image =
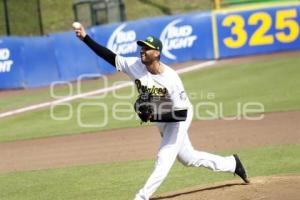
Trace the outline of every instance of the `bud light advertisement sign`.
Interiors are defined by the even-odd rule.
[[[180,56],[180,50],[185,50],[189,51],[195,44],[197,37],[193,31],[193,27],[183,22],[183,19],[175,19],[165,26],[160,35],[160,40],[161,40],[163,44],[163,48],[162,55],[171,60],[177,61],[179,56]]]
[[[140,49],[136,42],[144,39],[148,36],[152,35],[160,39],[164,45],[161,54],[161,60],[166,63],[171,63],[182,62],[194,59],[200,59],[204,60],[213,58],[213,46],[211,18],[211,14],[208,12],[206,13],[196,13],[179,16],[161,17],[145,19],[142,20],[98,27],[93,27],[91,30],[96,41],[118,54],[124,56],[139,56]]]
[[[197,14],[193,14],[174,17],[168,23],[163,25],[161,32],[160,30],[159,39],[163,42],[162,60],[168,63],[185,62],[183,61],[199,59],[204,60],[213,58],[213,44],[211,20],[211,15],[208,13],[201,13]]]
[[[0,38],[0,89],[15,88],[22,88],[24,85],[23,77],[24,79],[24,74],[22,69],[23,59],[21,55],[22,45],[23,47],[22,41],[17,38],[12,37],[8,38]]]
[[[126,28],[127,24],[122,24],[116,28],[113,32],[109,38],[107,43],[106,46],[111,50],[117,54],[121,55],[132,54],[137,52],[137,46],[136,41],[137,39],[135,30],[131,29],[126,30]]]

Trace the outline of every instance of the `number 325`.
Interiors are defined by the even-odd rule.
[[[293,9],[288,10],[281,10],[276,12],[275,26],[276,30],[278,30],[275,36],[271,34],[266,34],[270,29],[272,25],[272,18],[268,13],[264,12],[258,12],[251,15],[248,19],[248,25],[258,25],[261,21],[261,24],[254,32],[250,37],[249,42],[249,46],[255,46],[273,44],[274,42],[274,37],[280,42],[285,43],[289,43],[294,41],[298,38],[299,34],[299,25],[296,20],[297,14],[297,10]],[[239,15],[230,15],[224,19],[222,25],[225,27],[231,27],[231,34],[236,37],[226,37],[223,41],[226,46],[230,48],[239,48],[245,45],[247,41],[248,37],[248,33],[245,29],[245,21],[243,17]],[[288,29],[288,31],[284,31],[284,29]]]

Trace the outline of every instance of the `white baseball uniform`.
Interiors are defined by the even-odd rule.
[[[124,57],[117,55],[116,58],[116,66],[117,70],[126,73],[135,83],[139,82],[144,87],[146,87],[151,90],[163,93],[166,92],[170,96],[174,109],[188,109],[187,119],[185,121],[177,122],[156,123],[161,133],[162,139],[156,161],[154,170],[142,189],[135,195],[135,200],[148,200],[150,197],[157,189],[166,177],[172,166],[176,158],[183,164],[187,166],[200,167],[205,167],[214,171],[231,172],[235,172],[236,162],[233,156],[224,157],[200,151],[195,150],[191,144],[188,134],[188,129],[191,123],[193,116],[193,108],[185,92],[181,79],[175,71],[169,67],[163,64],[164,68],[164,73],[155,75],[150,73],[138,57]]]

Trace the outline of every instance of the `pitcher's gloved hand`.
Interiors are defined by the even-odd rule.
[[[136,101],[134,106],[135,110],[142,122],[146,122],[150,120],[154,113],[154,106],[152,102],[151,101],[151,94],[147,92],[143,92],[145,93],[141,93],[139,97]]]

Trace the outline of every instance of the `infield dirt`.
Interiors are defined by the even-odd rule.
[[[195,187],[187,189],[173,193],[168,193],[152,198],[152,200],[164,200],[168,199],[177,200],[298,200],[300,193],[300,175],[287,175],[285,176],[256,177],[251,179],[251,184],[247,185],[238,183],[235,181],[229,181],[218,183],[208,186],[203,186]]]

